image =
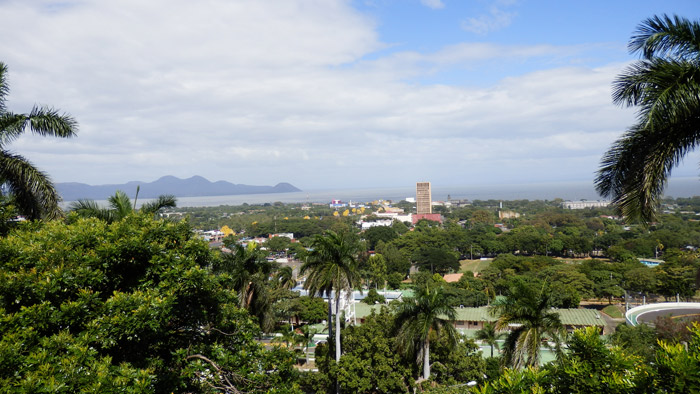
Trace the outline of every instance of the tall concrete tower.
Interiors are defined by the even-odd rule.
[[[417,214],[431,214],[432,212],[431,186],[430,182],[418,182],[416,185],[416,202]]]

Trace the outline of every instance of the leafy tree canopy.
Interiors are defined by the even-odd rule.
[[[455,272],[459,270],[460,266],[459,261],[455,253],[444,248],[426,247],[418,250],[413,254],[413,259],[418,267],[422,270],[426,270],[432,272],[442,273]]]
[[[0,386],[20,392],[52,392],[63,393],[86,392],[220,392],[213,387],[233,386],[242,391],[261,392],[274,389],[280,392],[292,390],[295,358],[284,349],[266,350],[255,341],[260,329],[246,312],[238,308],[235,292],[231,290],[231,277],[227,275],[214,276],[206,267],[212,263],[212,257],[206,243],[194,237],[187,224],[154,220],[144,215],[130,215],[124,220],[110,224],[94,219],[81,219],[70,225],[58,222],[38,223],[13,231],[8,237],[0,239],[0,339]]]

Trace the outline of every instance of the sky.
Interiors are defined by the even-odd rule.
[[[0,60],[9,67],[8,110],[27,114],[35,104],[52,106],[72,115],[79,123],[78,136],[69,140],[26,135],[6,147],[28,158],[57,182],[80,182],[96,185],[155,180],[168,174],[183,178],[197,175],[241,184],[268,185],[286,181],[302,189],[406,187],[425,180],[439,186],[592,181],[604,151],[635,121],[635,110],[612,105],[611,82],[638,56],[627,51],[628,40],[642,20],[657,14],[675,14],[693,19],[700,15],[698,0],[565,1],[557,0],[141,0],[0,0]],[[700,157],[695,151],[673,172],[674,176],[697,177]]]

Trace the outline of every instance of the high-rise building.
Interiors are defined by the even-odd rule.
[[[431,214],[432,212],[431,186],[430,182],[418,182],[416,185],[416,202],[417,214]]]

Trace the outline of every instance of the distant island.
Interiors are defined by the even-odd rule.
[[[124,184],[90,185],[81,183],[70,182],[66,183],[57,183],[56,188],[64,201],[74,201],[80,199],[104,200],[114,194],[116,190],[121,190],[133,197],[138,186],[140,186],[139,198],[155,198],[160,195],[171,194],[177,197],[192,197],[211,196],[257,194],[278,193],[297,192],[301,190],[288,183],[279,183],[274,186],[260,186],[237,184],[224,181],[212,182],[201,176],[195,176],[185,179],[181,179],[174,176],[165,176],[153,182],[132,181]]]

